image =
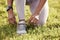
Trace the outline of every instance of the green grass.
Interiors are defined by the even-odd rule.
[[[7,20],[8,16],[6,15],[8,15],[6,11],[6,5],[7,7],[6,0],[0,0],[0,40],[60,40],[60,0],[49,0],[49,16],[47,22],[44,26],[40,27],[32,28],[34,27],[28,24],[26,25],[28,26],[27,29],[27,34],[25,35],[17,35],[16,32],[16,25],[9,25],[8,22],[8,18]],[[26,20],[29,19],[30,14],[28,13],[30,13],[29,8],[30,7],[26,6],[25,14],[26,18],[25,16]],[[17,11],[16,13],[15,2],[14,4],[14,11],[16,18],[16,19],[18,23]]]

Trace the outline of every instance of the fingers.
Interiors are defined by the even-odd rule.
[[[29,20],[29,23],[32,24],[37,24],[38,21],[35,17],[31,16]]]
[[[37,22],[37,20],[34,20],[34,24],[38,23]]]
[[[33,21],[35,22],[32,23],[37,24],[38,21],[35,17]]]
[[[30,23],[37,24],[38,20],[36,18],[32,18],[34,19],[30,20]]]
[[[31,21],[33,23],[35,19],[33,17]]]
[[[29,20],[29,23],[32,21],[33,17],[31,16]]]
[[[14,24],[14,21],[11,19],[8,20],[10,24]]]
[[[16,18],[9,18],[8,20],[10,24],[17,24],[17,23],[15,19]]]

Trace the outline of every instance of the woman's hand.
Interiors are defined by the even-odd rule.
[[[10,24],[16,24],[16,20],[12,9],[11,8],[8,12],[8,20]]]
[[[36,19],[37,13],[35,16],[35,14],[31,16],[29,20],[29,23],[33,24],[37,24],[38,20],[37,17]]]

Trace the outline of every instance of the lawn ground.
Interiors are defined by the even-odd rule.
[[[60,40],[60,0],[49,0],[49,16],[47,22],[44,26],[40,27],[41,26],[34,28],[32,28],[34,27],[28,24],[26,25],[28,26],[27,33],[26,35],[17,35],[16,32],[16,25],[9,25],[8,22],[8,18],[7,20],[8,16],[6,11],[6,7],[7,5],[6,0],[0,0],[0,40]],[[30,14],[29,7],[30,6],[26,6],[25,13],[26,22],[29,17],[30,16],[29,12]],[[15,6],[15,2],[14,4],[14,11],[16,18],[17,22],[18,22],[18,18]]]

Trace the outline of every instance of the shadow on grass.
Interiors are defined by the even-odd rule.
[[[7,25],[9,24],[0,26],[0,40],[5,39],[7,37],[11,38],[12,36],[12,39],[15,35],[16,37],[16,30],[17,26],[15,25]],[[39,28],[39,26],[38,29],[40,30],[42,31],[40,31],[36,30],[35,28],[38,28],[36,27],[32,26],[34,25],[28,25],[27,23],[27,33],[33,34],[32,33],[32,32],[35,33],[35,34],[40,32],[44,33],[42,32],[43,30],[44,32],[44,27],[46,30],[46,28],[49,28],[51,31],[52,27],[55,28],[59,28],[60,26],[60,24],[58,22],[57,24],[47,25],[46,24],[47,27],[45,28],[44,26],[42,27],[40,27],[40,29]],[[34,30],[36,31],[34,32],[32,31]],[[29,32],[30,29],[31,32]],[[48,34],[48,36],[49,36],[49,35]],[[59,37],[60,37],[60,36],[59,35]]]
[[[8,25],[4,25],[0,26],[0,40],[2,40],[8,37],[10,37],[10,38],[16,35],[16,31],[17,25],[12,25],[6,24]],[[30,25],[27,25],[27,33],[29,29],[33,29],[32,30],[35,28]]]
[[[60,23],[55,23],[51,24],[47,24],[46,26],[50,28],[51,30],[52,26],[54,28],[59,28],[60,27]]]
[[[16,25],[7,25],[9,24],[0,26],[0,40],[1,40],[7,37],[13,37],[14,34],[15,36],[16,29]]]

